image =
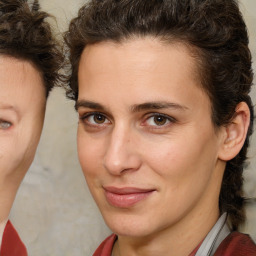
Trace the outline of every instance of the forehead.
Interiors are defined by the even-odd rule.
[[[120,83],[124,83],[124,79],[132,84],[136,82],[139,79],[146,81],[147,80],[157,80],[156,83],[160,84],[163,78],[171,77],[172,80],[185,78],[185,75],[189,75],[190,80],[194,80],[195,84],[202,88],[197,62],[194,50],[183,43],[179,42],[165,43],[156,38],[148,37],[143,38],[135,38],[124,41],[120,43],[110,42],[103,42],[91,45],[87,45],[82,54],[79,65],[78,73],[79,87],[79,92],[86,85],[92,83],[96,85],[97,82],[106,84],[111,81],[113,87],[118,78]]]
[[[20,85],[24,82],[30,82],[30,80],[35,79],[35,85],[38,81],[42,82],[43,80],[41,73],[32,62],[22,59],[18,59],[14,57],[11,57],[7,55],[1,55],[0,53],[0,78],[1,86],[2,86],[6,83],[3,83],[7,81],[11,83],[16,83]],[[11,75],[16,74],[13,76]]]
[[[45,94],[45,90],[40,72],[36,69],[34,65],[27,61],[18,59],[11,57],[0,55],[0,88],[1,92],[0,95],[1,105],[8,105],[14,108],[20,107],[24,107],[33,103],[35,106],[38,103],[44,102]]]
[[[112,67],[110,66],[106,66],[106,60],[120,67],[118,68],[124,68],[128,71],[134,67],[135,64],[138,69],[138,73],[140,71],[152,70],[157,65],[162,67],[163,73],[166,69],[171,68],[175,65],[179,68],[185,68],[190,69],[193,79],[197,80],[198,86],[199,84],[202,88],[200,76],[200,67],[199,62],[201,63],[198,52],[195,48],[179,41],[174,41],[168,42],[155,37],[148,37],[141,38],[133,38],[121,41],[122,42],[104,41],[99,43],[87,45],[83,51],[80,59],[78,71],[78,78],[84,71],[84,69],[95,71],[102,71]],[[83,70],[81,72],[81,65]]]

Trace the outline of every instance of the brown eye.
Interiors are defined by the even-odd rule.
[[[167,118],[163,116],[155,116],[154,118],[154,122],[157,126],[161,126],[166,124],[167,120]]]
[[[96,125],[100,126],[110,124],[110,122],[107,117],[103,114],[99,113],[90,113],[82,117],[80,117],[80,118],[86,126],[86,124]]]
[[[94,122],[98,124],[102,124],[106,121],[106,117],[100,114],[95,114],[93,117]]]
[[[173,117],[165,115],[165,114],[156,113],[152,113],[151,116],[150,116],[144,121],[143,126],[148,126],[152,128],[160,128],[165,127],[172,123],[175,123],[176,121]]]

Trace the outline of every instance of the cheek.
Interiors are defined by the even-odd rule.
[[[1,134],[0,141],[1,146],[0,149],[0,155],[1,169],[5,169],[5,171],[12,172],[18,169],[26,172],[30,165],[33,160],[40,137],[42,129],[43,121],[38,119],[24,120],[8,134]]]
[[[153,145],[151,144],[144,147],[141,150],[143,158],[146,164],[151,167],[151,169],[155,171],[159,176],[163,176],[174,175],[175,173],[181,171],[177,169],[179,169],[181,165],[182,165],[187,162],[185,161],[184,160],[185,156],[185,152],[184,151],[183,146],[180,142],[178,143],[171,139],[167,139],[163,141],[159,141]],[[143,144],[146,145],[146,143]]]
[[[25,119],[20,130],[22,134],[22,138],[21,140],[23,144],[25,150],[25,154],[24,157],[28,159],[31,163],[31,157],[33,161],[33,158],[39,142],[42,131],[44,118],[44,111],[40,111],[39,113],[38,111],[34,118],[28,118],[26,121]]]
[[[1,147],[0,148],[0,157],[1,165],[2,167],[4,163],[3,161],[9,157],[10,158],[14,157],[15,155],[15,145],[16,139],[12,138],[14,137],[9,135],[8,136],[4,135],[1,134],[0,139],[0,143]]]
[[[79,128],[78,127],[77,142],[78,158],[86,181],[91,193],[97,203],[97,200],[102,196],[97,193],[99,193],[98,188],[101,187],[100,177],[102,177],[103,171],[102,160],[103,162],[103,156],[102,154],[103,146],[102,144],[97,142],[97,143],[88,136],[86,136],[83,132],[79,132]]]
[[[144,156],[151,169],[161,178],[165,181],[166,189],[171,189],[174,191],[178,189],[183,193],[182,190],[186,191],[190,188],[201,182],[206,183],[214,169],[217,158],[216,156],[216,147],[214,140],[208,139],[203,139],[195,136],[190,138],[185,136],[179,138],[177,137],[155,145],[155,146],[147,147],[151,150],[144,148]]]
[[[102,167],[102,163],[103,159],[102,152],[103,147],[102,143],[96,142],[93,140],[88,136],[86,136],[78,127],[77,142],[77,146],[79,161],[82,168],[84,174],[86,178],[89,176],[94,175],[99,172],[99,171]]]
[[[21,167],[22,166],[20,166],[24,159],[24,157],[27,147],[26,145],[23,137],[17,134],[10,136],[1,136],[0,139],[1,148],[0,149],[0,163],[1,173],[8,172],[12,172]]]
[[[210,181],[213,170],[215,165],[214,158],[208,156],[209,150],[202,145],[189,145],[189,141],[177,143],[173,140],[167,144],[162,144],[160,151],[160,147],[156,147],[148,153],[148,165],[153,172],[155,183],[159,185],[159,189],[162,197],[159,209],[162,215],[168,216],[172,219],[182,217],[199,199],[205,192]],[[171,203],[172,207],[172,212],[166,205]]]

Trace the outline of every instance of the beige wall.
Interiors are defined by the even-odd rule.
[[[253,67],[255,75],[254,80],[255,85],[256,79],[256,0],[241,0],[240,3],[241,11],[243,12],[248,29],[249,34],[250,38],[250,48],[252,53],[253,59]],[[252,137],[251,145],[249,153],[249,158],[250,164],[246,170],[245,175],[245,190],[248,197],[252,197],[256,198],[256,139],[256,133],[255,131]],[[254,203],[247,206],[247,217],[248,221],[242,231],[246,232],[251,234],[256,242],[256,200]],[[256,103],[256,89],[254,85],[251,94],[254,104]]]
[[[77,117],[73,107],[73,102],[66,100],[62,89],[56,89],[50,96],[47,108],[44,130],[34,163],[27,174],[18,194],[11,213],[11,218],[28,248],[29,255],[34,256],[89,256],[102,239],[109,233],[88,191],[77,159],[76,146],[76,131]],[[84,1],[80,0],[41,0],[41,7],[57,17],[56,31],[65,30],[69,21]],[[256,59],[256,33],[255,29],[256,19],[256,0],[242,0],[242,8],[249,30],[254,61]],[[246,190],[248,195],[256,197],[256,191],[255,187],[256,181],[256,136],[255,134],[250,153],[252,163],[248,168],[246,175]],[[248,214],[249,222],[245,228],[256,240],[256,206],[248,206]],[[256,91],[253,90],[252,95],[256,100]]]

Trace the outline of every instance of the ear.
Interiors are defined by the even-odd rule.
[[[219,153],[219,159],[223,160],[224,161],[228,161],[234,158],[240,151],[244,144],[244,142],[246,138],[248,129],[250,122],[250,111],[248,106],[245,102],[241,102],[237,105],[234,117],[228,125],[224,127],[224,134],[222,144]]]

